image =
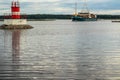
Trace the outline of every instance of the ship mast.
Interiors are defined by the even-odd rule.
[[[75,16],[77,16],[77,2],[75,2]]]
[[[84,2],[83,5],[83,9],[82,7],[81,13],[89,13],[88,5],[87,4],[87,0],[82,1]]]

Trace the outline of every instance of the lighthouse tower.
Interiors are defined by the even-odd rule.
[[[16,0],[13,0],[11,4],[11,12],[10,19],[4,19],[4,24],[7,25],[26,25],[27,24],[27,20],[25,19],[21,19],[20,11],[20,7],[19,2],[18,0],[14,1]]]
[[[11,4],[11,14],[9,15],[7,15],[7,18],[4,19],[4,24],[0,26],[0,28],[5,29],[26,29],[33,28],[33,27],[27,24],[27,19],[22,18],[20,12],[20,4],[18,0],[13,0]],[[9,19],[8,17],[9,16]]]
[[[27,24],[27,19],[23,18],[22,17],[20,13],[20,4],[18,0],[13,0],[11,4],[11,14],[9,15],[5,15],[4,24],[0,26],[0,29],[28,29],[33,28],[33,27]]]
[[[20,19],[20,8],[18,0],[16,3],[16,1],[12,1],[11,10],[12,15],[11,18],[14,19]]]

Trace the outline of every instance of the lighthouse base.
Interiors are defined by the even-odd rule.
[[[4,19],[4,24],[7,25],[26,25],[27,24],[27,20],[25,19]]]
[[[33,28],[33,27],[27,24],[27,20],[25,19],[5,19],[4,22],[4,24],[0,26],[0,29],[29,29]]]
[[[34,28],[32,26],[28,25],[6,25],[4,24],[0,26],[0,29],[29,29]]]

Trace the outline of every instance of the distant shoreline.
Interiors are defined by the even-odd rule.
[[[27,19],[27,21],[55,21],[57,19]],[[0,19],[0,21],[4,21],[4,19]]]
[[[28,19],[28,21],[55,21],[57,19]]]
[[[67,15],[63,14],[65,15],[61,14],[56,15],[54,14],[32,14],[30,15],[26,15],[26,17],[28,20],[29,21],[49,21],[59,19],[71,19],[73,15]],[[97,18],[100,19],[120,19],[120,15],[97,15]],[[5,17],[1,15],[0,17],[0,21],[3,21],[4,18]]]

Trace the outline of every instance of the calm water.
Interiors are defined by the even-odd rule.
[[[120,80],[120,23],[113,23],[110,21],[85,22],[73,22],[69,20],[57,20],[55,21],[39,21],[29,22],[33,27],[34,25],[34,29],[26,30],[16,30],[12,31],[8,30],[0,30],[0,80]],[[0,22],[1,25],[3,23],[1,22]]]

